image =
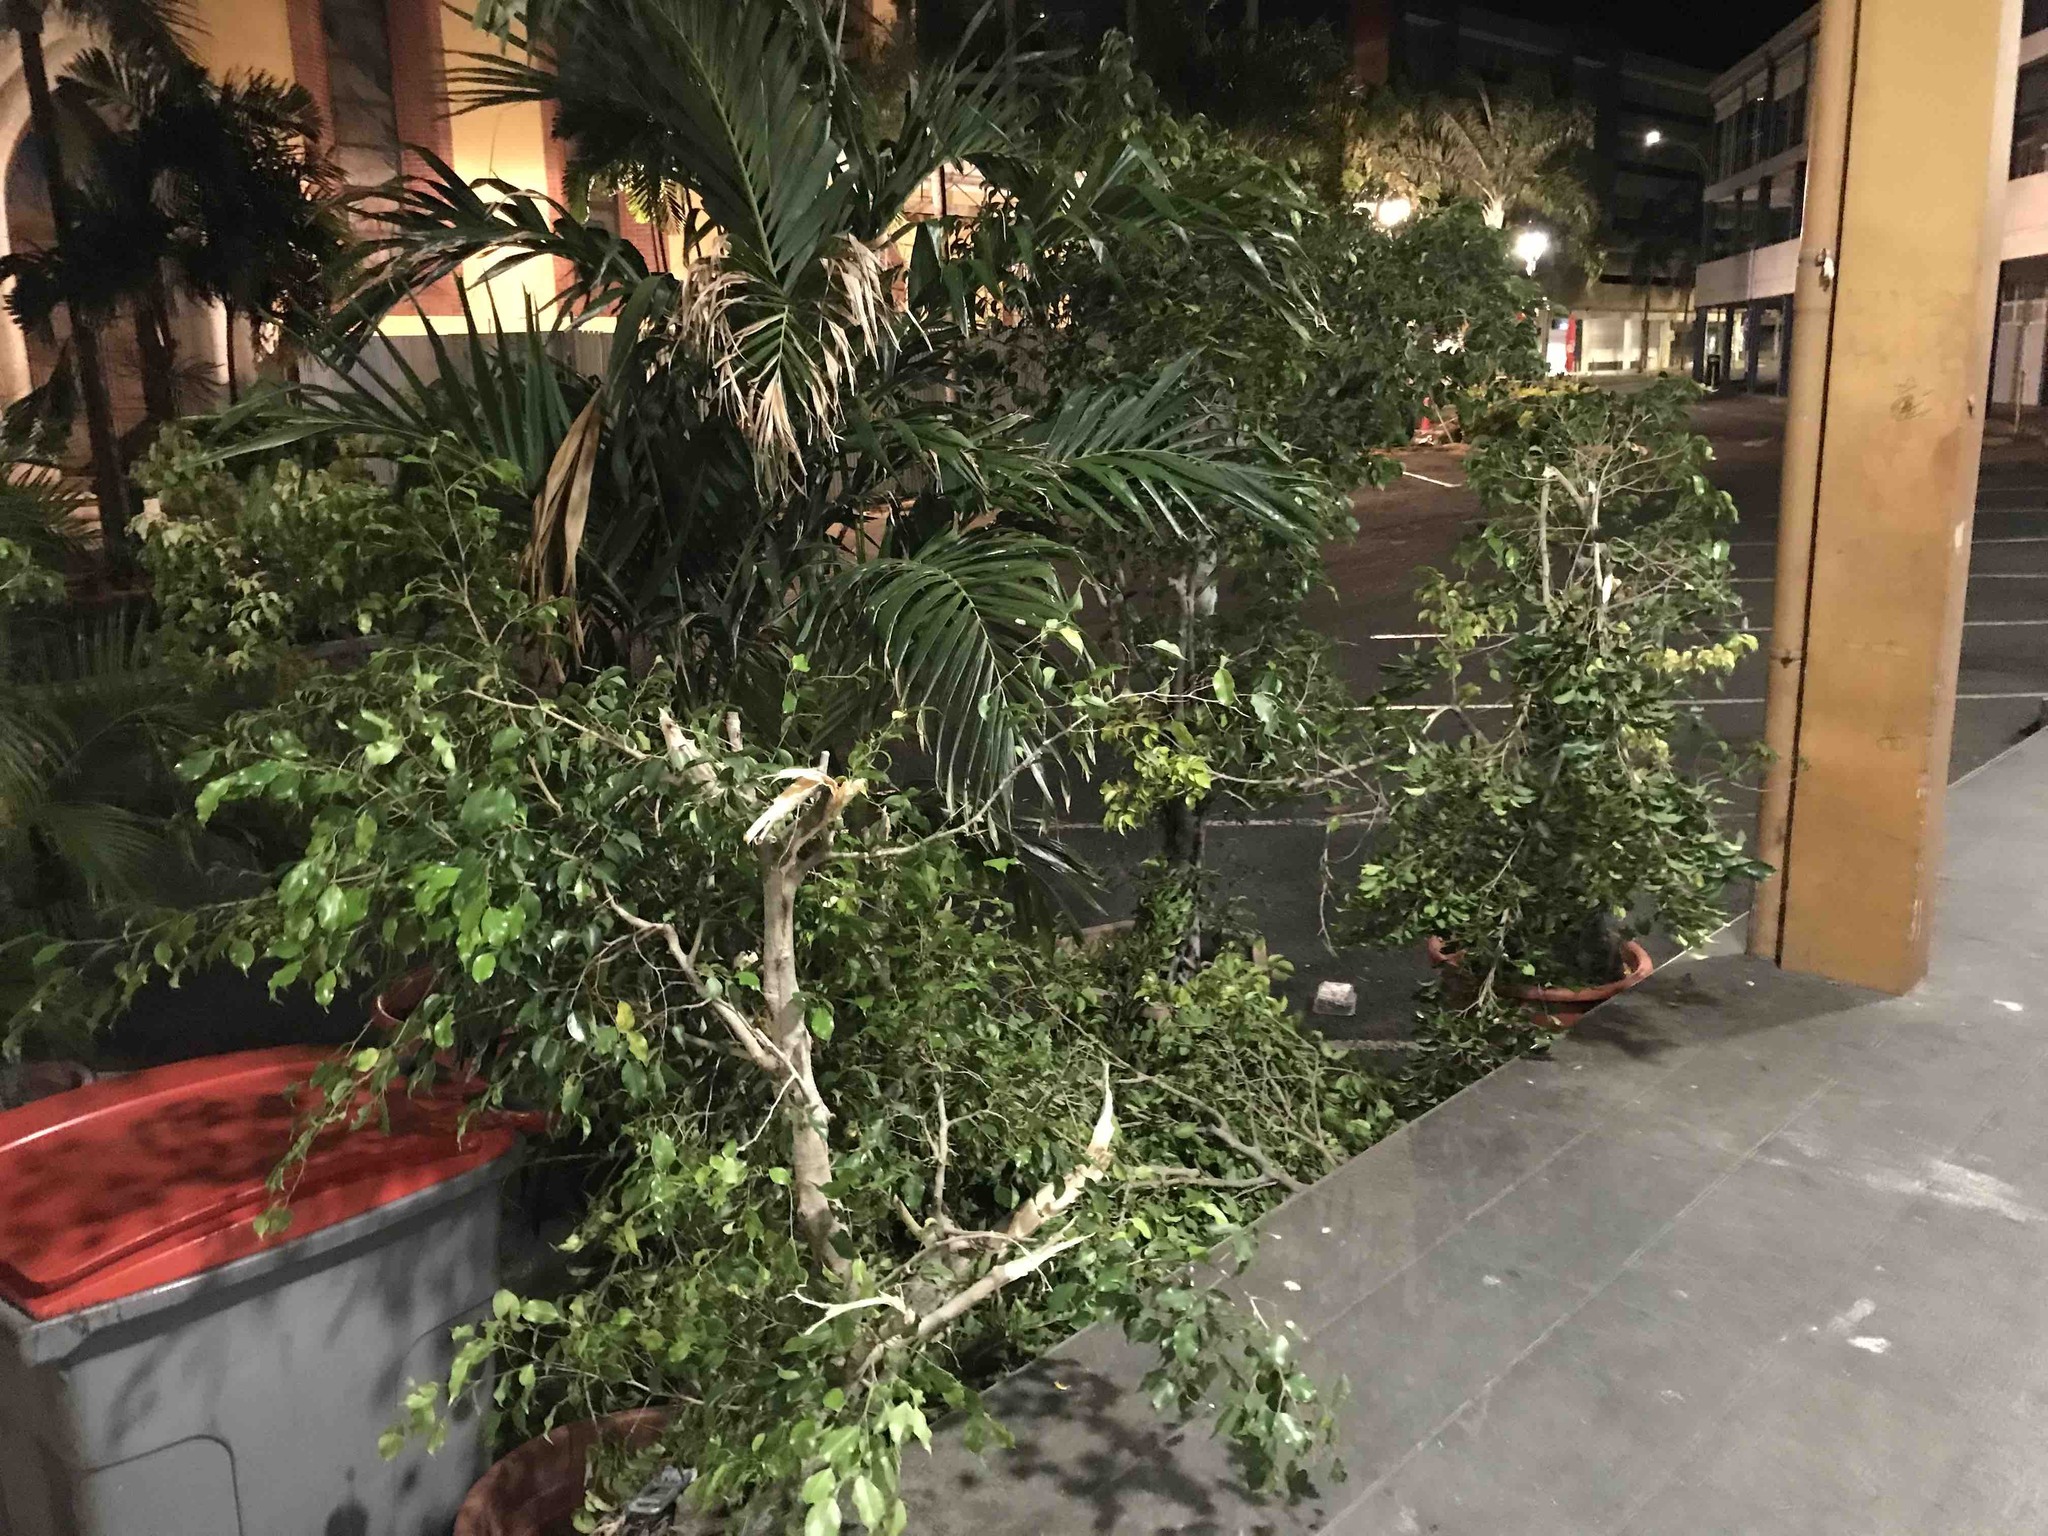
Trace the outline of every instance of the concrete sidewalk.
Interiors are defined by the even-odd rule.
[[[1269,1217],[1250,1287],[1266,1311],[1306,1331],[1305,1366],[1351,1384],[1342,1424],[1349,1478],[1299,1508],[1262,1505],[1235,1493],[1224,1457],[1203,1430],[1164,1427],[1132,1390],[1145,1362],[1113,1335],[1093,1329],[992,1396],[1020,1444],[983,1467],[953,1447],[906,1471],[923,1529],[981,1535],[1327,1532],[1335,1536],[1965,1536],[2048,1531],[2048,931],[2048,737],[2034,737],[1955,789],[1932,977],[1907,999],[1881,998],[1729,956],[1681,963],[1592,1017],[1543,1060],[1518,1061],[1400,1132]]]

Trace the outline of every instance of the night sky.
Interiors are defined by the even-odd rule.
[[[1634,48],[1718,70],[1732,64],[1818,0],[1716,0],[1710,5],[1684,4],[1676,0],[1481,0],[1485,9],[1554,25],[1587,25],[1612,33]]]
[[[1585,26],[1613,35],[1629,47],[1718,71],[1732,64],[1819,0],[1631,0],[1471,0],[1479,8],[1556,26]],[[1261,0],[1263,14],[1276,21],[1321,21],[1346,31],[1352,0]],[[1059,0],[1060,8],[1098,14],[1105,25],[1114,24],[1124,10],[1124,0]],[[1211,0],[1219,22],[1240,10],[1244,0]],[[1391,9],[1403,0],[1385,0]]]

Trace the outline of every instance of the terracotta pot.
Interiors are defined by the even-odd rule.
[[[437,973],[433,967],[422,966],[407,972],[374,997],[371,1008],[371,1024],[386,1033],[394,1033],[427,996],[437,978]]]
[[[588,1453],[602,1440],[617,1441],[634,1450],[650,1443],[666,1424],[668,1415],[659,1409],[638,1409],[556,1427],[548,1434],[523,1444],[493,1465],[473,1487],[458,1511],[453,1536],[571,1536],[573,1517],[583,1504]]]
[[[1523,1004],[1533,1021],[1561,1029],[1570,1027],[1597,1005],[1640,984],[1654,970],[1654,961],[1640,944],[1630,940],[1623,947],[1624,973],[1620,979],[1597,986],[1581,988],[1540,987],[1523,983],[1508,983],[1504,988],[1507,994]],[[1440,939],[1432,935],[1425,947],[1431,964],[1440,968],[1461,968],[1463,955],[1446,949]]]
[[[370,1024],[386,1035],[395,1034],[415,1009],[424,1001],[438,979],[436,969],[422,966],[405,973],[372,999]],[[491,1112],[490,1120],[535,1136],[547,1133],[552,1123],[550,1115],[538,1111],[500,1110]],[[446,1091],[458,1097],[470,1098],[484,1091],[485,1084],[468,1073],[453,1073],[445,1082]],[[450,1052],[437,1052],[436,1061],[452,1071],[455,1062]]]

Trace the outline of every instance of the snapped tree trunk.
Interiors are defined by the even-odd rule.
[[[798,984],[795,953],[794,902],[804,871],[783,849],[763,851],[763,910],[762,989],[770,1041],[791,1081],[782,1096],[781,1112],[790,1133],[792,1183],[799,1226],[821,1271],[842,1279],[851,1267],[837,1247],[839,1219],[825,1190],[832,1177],[832,1159],[824,1110],[818,1095],[811,1060],[811,1037]]]
[[[118,571],[128,564],[127,522],[131,508],[127,478],[122,460],[95,324],[65,296],[65,307],[92,457],[94,488],[100,507],[101,526],[109,565]],[[10,19],[16,31],[33,128],[38,137],[56,241],[61,251],[71,231],[70,198],[63,170],[57,123],[42,46],[43,11],[40,0],[10,0]]]

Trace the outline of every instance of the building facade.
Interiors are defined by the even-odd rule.
[[[1690,364],[1692,300],[1688,277],[1713,131],[1709,71],[1631,51],[1597,32],[1546,27],[1452,0],[1359,0],[1352,11],[1354,70],[1367,82],[1396,81],[1423,91],[1450,91],[1473,80],[1583,105],[1592,117],[1594,133],[1590,188],[1602,213],[1597,238],[1603,269],[1588,273],[1565,314],[1553,316],[1548,344],[1553,369],[1577,373],[1684,371]]]
[[[215,78],[257,72],[305,86],[320,109],[334,156],[350,183],[370,186],[400,170],[424,170],[416,145],[437,155],[466,177],[493,176],[560,195],[564,163],[538,104],[515,104],[451,116],[446,81],[465,55],[495,44],[439,0],[197,0],[189,6],[191,52]],[[8,156],[0,188],[0,250],[46,247],[53,231],[19,58],[10,38],[0,39],[0,140]],[[207,405],[195,380],[223,376],[230,339],[222,313],[212,306],[184,303],[172,318],[186,409]],[[11,323],[0,326],[0,395],[13,400],[46,378],[59,338],[30,333]],[[107,325],[101,336],[119,429],[126,430],[142,418],[135,352],[126,325]],[[46,21],[45,50],[53,83],[91,39],[52,6]],[[521,316],[528,296],[544,299],[548,274],[537,270],[494,278],[491,288],[502,315]],[[387,326],[399,334],[459,312],[451,285],[424,296],[425,315],[394,316]],[[252,366],[257,339],[243,330],[231,340],[241,361]],[[622,224],[653,252],[652,233],[624,214]]]
[[[1797,329],[1793,298],[1805,199],[1809,83],[1820,9],[1815,6],[1713,82],[1712,178],[1706,189],[1692,331],[1692,375],[1710,385],[1784,394]],[[2000,298],[1989,397],[1996,404],[2038,405],[2044,402],[2044,348],[2048,348],[2048,0],[2025,0],[2016,90],[2016,107],[2001,253]]]

